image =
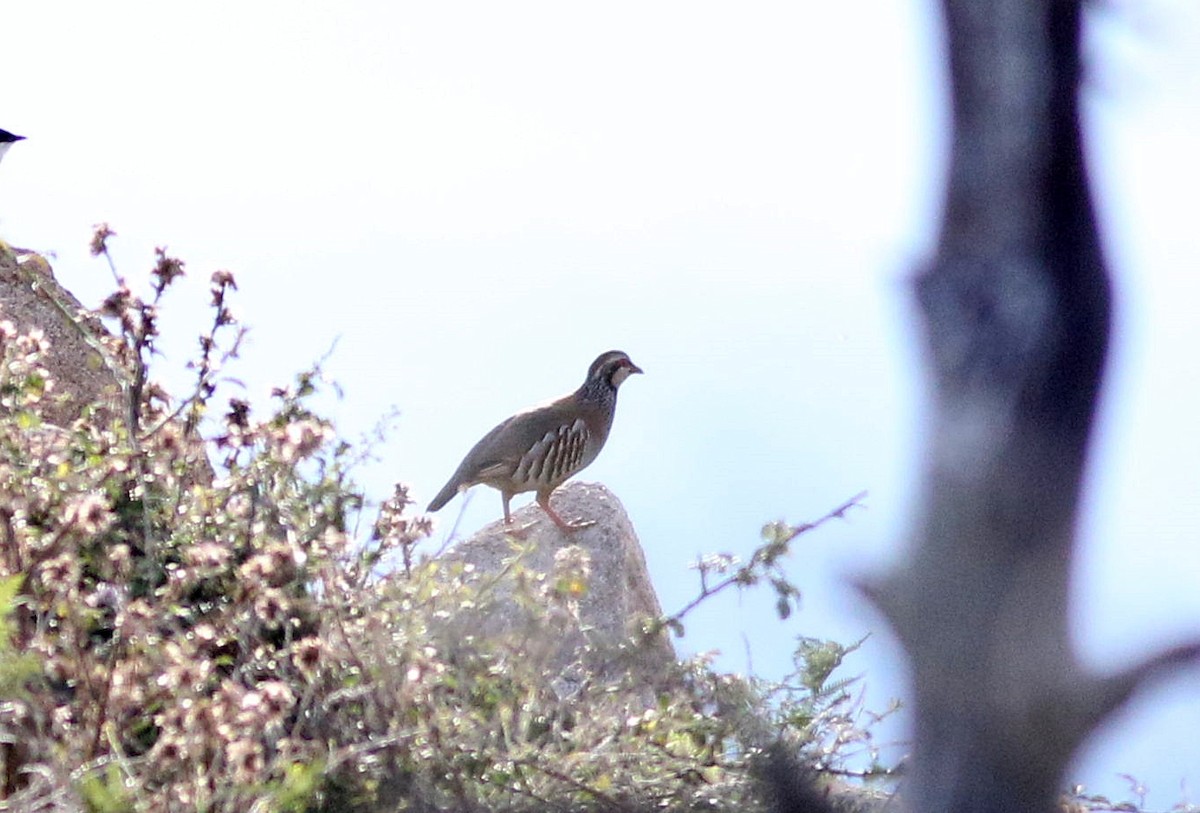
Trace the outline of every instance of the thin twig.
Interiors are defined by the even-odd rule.
[[[527,760],[522,760],[516,763],[527,767],[570,786],[576,790],[587,794],[598,801],[604,806],[611,810],[622,811],[626,808],[617,800],[609,795],[597,789],[572,778],[550,767]]]
[[[761,553],[764,549],[760,548],[750,562],[711,588],[706,583],[704,571],[701,572],[701,591],[699,595],[674,614],[660,620],[653,630],[653,634],[657,634],[663,627],[677,625],[698,606],[711,597],[735,585],[743,585],[749,583],[754,574],[754,569],[763,563]],[[868,492],[862,491],[815,521],[793,526],[786,541],[790,543],[799,536],[814,529],[834,519],[842,519],[851,508],[861,505],[861,501],[867,496]]]

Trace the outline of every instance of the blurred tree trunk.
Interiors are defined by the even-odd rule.
[[[1075,657],[1068,633],[1068,583],[1081,486],[1105,361],[1110,319],[1110,287],[1100,246],[1082,150],[1079,116],[1081,5],[1074,0],[943,0],[949,48],[954,134],[945,211],[937,256],[916,283],[934,389],[934,414],[924,462],[923,497],[908,561],[872,591],[907,649],[914,686],[914,745],[904,796],[914,811],[1053,811],[1071,757],[1086,736],[1147,678],[1198,654],[1196,647],[1180,647],[1116,676],[1087,674]]]

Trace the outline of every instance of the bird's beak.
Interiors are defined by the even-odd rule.
[[[630,361],[629,369],[631,374],[634,373],[642,374],[645,372],[641,368],[631,362]]]

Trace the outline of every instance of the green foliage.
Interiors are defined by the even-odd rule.
[[[273,792],[275,807],[280,813],[303,813],[308,810],[320,792],[325,765],[318,761],[307,764],[292,763],[282,768],[283,775]]]
[[[13,640],[17,630],[14,617],[19,608],[19,594],[24,581],[24,574],[18,573],[0,578],[0,701],[20,699],[27,696],[27,685],[40,674],[40,663],[35,653],[18,651]]]
[[[161,299],[185,266],[160,250],[146,301],[121,280],[101,310],[119,330],[95,343],[122,377],[123,403],[95,405],[68,427],[47,425],[39,411],[54,383],[43,365],[45,339],[0,322],[0,537],[0,697],[10,708],[0,718],[0,752],[8,777],[42,777],[8,784],[1,793],[30,805],[66,794],[91,811],[353,811],[398,810],[659,808],[677,810],[761,810],[754,775],[763,750],[777,742],[826,766],[842,765],[849,745],[870,741],[855,716],[861,705],[832,674],[851,647],[806,640],[797,652],[794,678],[777,685],[716,673],[701,659],[648,682],[629,673],[580,675],[569,690],[531,636],[483,635],[478,631],[503,601],[517,601],[546,637],[571,619],[587,582],[588,561],[577,547],[564,548],[550,574],[524,568],[518,548],[504,571],[482,578],[467,567],[415,555],[431,528],[400,485],[372,522],[352,471],[369,452],[344,441],[314,405],[328,386],[317,367],[275,392],[264,416],[236,397],[217,407],[221,368],[237,353],[242,334],[226,306],[235,281],[224,271],[212,275],[213,327],[201,340],[193,393],[173,405],[151,378]],[[745,568],[724,563],[731,584],[746,588],[765,578],[789,608],[796,595],[778,563],[800,529],[783,526]],[[677,628],[693,604],[626,645],[633,651],[665,626]],[[110,230],[99,230],[93,248],[106,257]],[[353,537],[358,526],[374,528],[370,540]]]
[[[124,813],[134,808],[134,803],[125,789],[124,780],[119,765],[110,762],[103,770],[92,771],[84,774],[78,784],[80,795],[85,806],[89,813]]]

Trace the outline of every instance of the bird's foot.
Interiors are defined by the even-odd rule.
[[[598,524],[593,520],[585,520],[574,522],[568,522],[555,513],[548,512],[550,517],[558,528],[565,534],[570,535]]]
[[[510,523],[505,525],[504,531],[506,535],[518,540],[523,540],[527,539],[531,530],[536,524],[536,521],[519,525]]]
[[[594,520],[581,521],[572,523],[565,520],[556,512],[550,506],[548,497],[538,499],[539,504],[554,523],[562,532],[569,535],[597,524]]]

